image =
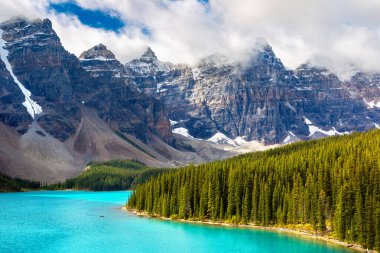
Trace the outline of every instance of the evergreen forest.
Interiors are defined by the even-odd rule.
[[[138,186],[128,201],[128,208],[166,217],[194,220],[207,220],[241,224],[252,224],[266,226],[281,226],[298,225],[311,228],[315,233],[331,236],[342,241],[355,242],[366,248],[380,250],[380,129],[364,133],[356,133],[348,135],[295,143],[262,152],[249,153],[226,160],[213,162],[196,166],[192,165],[157,176]]]

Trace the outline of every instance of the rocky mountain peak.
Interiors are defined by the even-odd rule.
[[[158,59],[156,55],[153,50],[149,47],[148,47],[141,57],[140,59],[143,61],[147,62],[151,62],[159,60]]]
[[[109,50],[108,50],[106,46],[101,43],[97,45],[82,53],[79,58],[82,60],[94,60],[92,59],[101,60],[113,60],[115,59],[115,55]]]
[[[16,29],[24,27],[30,25],[34,24],[35,25],[39,25],[43,26],[48,29],[52,29],[52,24],[50,20],[48,19],[37,19],[31,20],[25,17],[19,16],[3,22],[1,24],[0,22],[0,26],[5,26],[10,28],[11,29],[15,28]]]
[[[3,39],[9,43],[12,43],[12,45],[23,46],[30,46],[29,41],[38,41],[41,45],[48,41],[60,44],[60,41],[54,30],[53,30],[51,21],[48,19],[40,19],[30,20],[26,18],[22,17],[17,17],[10,20],[0,23],[0,29],[4,31],[3,35]],[[10,44],[6,46],[11,46]]]
[[[125,68],[126,70],[129,75],[134,76],[153,76],[158,72],[169,71],[172,65],[173,64],[163,62],[159,60],[153,51],[149,46],[145,52],[144,52],[140,58],[136,59],[133,60],[125,64]]]
[[[88,72],[91,76],[95,78],[102,77],[106,83],[106,80],[111,81],[108,79],[116,78],[118,79],[123,77],[124,69],[123,65],[116,59],[114,54],[109,50],[107,48],[104,44],[101,43],[97,45],[82,53],[79,58],[81,66]]]
[[[254,52],[253,50],[254,56],[254,61],[258,62],[261,64],[265,64],[277,66],[278,68],[283,69],[284,67],[281,61],[275,54],[271,46],[265,41],[259,40],[259,41],[255,43]]]

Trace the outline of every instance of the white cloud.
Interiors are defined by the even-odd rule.
[[[210,8],[206,10],[204,6],[195,0],[153,0],[149,1],[133,0],[77,0],[78,4],[87,9],[100,9],[114,14],[119,13],[121,18],[127,20],[146,25],[152,31],[152,35],[148,37],[141,32],[139,28],[129,27],[119,33],[110,32],[85,26],[71,16],[47,12],[48,0],[15,0],[0,2],[0,16],[2,20],[21,14],[30,17],[49,17],[66,48],[77,55],[96,44],[101,42],[107,45],[121,61],[125,62],[141,54],[146,46],[150,45],[159,57],[166,61],[194,63],[198,58],[214,53],[223,53],[237,58],[252,48],[255,37],[263,37],[268,41],[287,67],[293,68],[309,60],[318,64],[323,64],[342,75],[352,70],[353,65],[368,71],[380,71],[380,4],[379,0],[321,0],[315,1],[293,0],[284,1],[274,0],[210,0]],[[54,0],[59,3],[65,0]]]

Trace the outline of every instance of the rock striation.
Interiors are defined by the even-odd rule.
[[[157,69],[154,64],[149,71],[142,57],[126,64],[127,72],[133,73],[132,78],[141,90],[161,100],[166,106],[170,119],[176,122],[174,128],[184,127],[193,138],[209,139],[220,132],[231,138],[241,137],[248,141],[256,140],[266,144],[283,143],[290,139],[302,139],[319,138],[327,135],[340,134],[355,131],[364,131],[378,126],[380,119],[378,107],[380,90],[376,82],[376,76],[369,79],[368,75],[358,74],[347,82],[342,81],[334,74],[325,68],[304,64],[293,70],[286,69],[279,58],[277,58],[270,46],[265,41],[260,41],[254,45],[251,53],[244,61],[236,62],[230,62],[225,56],[215,55],[204,58],[195,66],[165,64],[169,70]],[[314,124],[307,124],[305,118],[309,120]],[[160,62],[155,56],[153,62]],[[143,71],[139,71],[139,66],[143,66]],[[149,49],[144,55],[148,54]]]

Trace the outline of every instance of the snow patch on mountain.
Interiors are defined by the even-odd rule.
[[[234,145],[223,145],[223,149],[227,151],[232,151],[238,153],[244,153],[256,151],[262,151],[279,146],[278,144],[272,145],[266,145],[256,140],[248,141],[246,141],[246,137],[242,136],[238,136],[232,141],[236,144]]]
[[[81,58],[78,60],[83,61],[115,61],[115,59],[105,58],[107,57],[101,56],[97,56],[97,57],[85,59],[86,58]]]
[[[250,143],[248,142],[243,138],[240,136],[239,136],[235,138],[234,141],[237,145],[244,145]]]
[[[11,65],[8,59],[9,52],[5,49],[6,45],[6,41],[2,39],[3,31],[4,30],[0,29],[0,56],[6,67],[6,68],[13,78],[14,82],[18,85],[25,97],[25,102],[24,100],[23,106],[25,106],[28,112],[31,116],[34,119],[36,115],[41,114],[42,112],[42,107],[35,102],[35,101],[31,99],[31,92],[27,89],[25,87],[18,79],[13,72]]]
[[[146,76],[153,75],[158,72],[161,71],[163,72],[168,71],[171,69],[171,64],[158,60],[155,54],[151,49],[149,46],[146,51],[139,59],[135,59],[129,62],[124,66],[133,73],[129,73],[135,75],[137,74],[141,76]]]
[[[284,144],[287,144],[299,141],[300,140],[292,131],[288,131],[288,135],[283,141]]]
[[[171,126],[173,126],[177,124],[179,122],[174,120],[169,119]]]
[[[194,137],[189,134],[188,129],[187,129],[183,127],[178,127],[180,128],[174,128],[172,131],[173,133],[181,135],[191,139],[194,139]]]
[[[305,117],[303,117],[306,124],[308,125],[312,125],[312,122],[310,120]]]
[[[296,113],[298,111],[288,102],[287,102],[284,104],[294,112]]]
[[[368,108],[372,109],[376,107],[376,108],[380,108],[380,102],[370,101],[366,101],[366,99],[363,99],[366,104],[367,104]]]
[[[291,136],[289,135],[284,139],[283,143],[289,143],[290,141]]]
[[[229,144],[235,146],[237,146],[237,144],[231,139],[227,137],[227,136],[220,132],[215,133],[212,137],[207,140],[209,141],[218,144]]]
[[[327,131],[320,128],[314,125],[313,124],[310,120],[305,117],[304,116],[305,123],[308,125],[309,129],[309,137],[313,136],[316,133],[320,133],[324,135],[329,136],[340,135],[349,134],[349,132],[340,132],[335,129],[335,127],[331,127],[333,128]]]

